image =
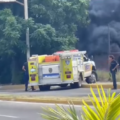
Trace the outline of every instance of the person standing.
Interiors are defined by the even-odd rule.
[[[111,55],[109,56],[110,68],[110,72],[112,76],[113,84],[113,89],[117,89],[117,84],[116,77],[117,69],[119,65],[116,61],[113,55]]]
[[[28,91],[28,87],[29,79],[28,66],[28,62],[25,62],[22,68],[23,72],[24,70],[24,74],[25,86],[25,91]],[[35,90],[33,86],[31,86],[32,91],[34,91]]]

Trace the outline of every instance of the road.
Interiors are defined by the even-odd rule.
[[[0,94],[4,94],[15,95],[25,95],[40,96],[54,96],[58,97],[56,96],[71,97],[80,97],[85,96],[83,97],[90,95],[91,93],[90,94],[90,89],[88,88],[84,88],[72,89],[69,87],[65,88],[55,87],[53,88],[49,91],[41,91],[37,90],[33,92],[31,91],[26,92],[23,90],[8,90],[10,91],[6,90],[0,90]],[[117,90],[112,90],[112,92],[115,91],[117,94],[120,93],[120,89]],[[94,89],[95,93],[98,94],[97,91],[97,89]],[[107,91],[106,88],[105,91]]]
[[[40,114],[43,113],[42,107],[44,107],[48,106],[54,108],[55,108],[55,106],[51,104],[47,104],[31,103],[20,102],[4,101],[0,101],[0,120],[43,120]],[[81,107],[82,106],[75,106],[77,112],[80,116]],[[69,106],[65,105],[63,106],[66,108]]]
[[[55,106],[51,104],[30,103],[20,102],[4,101],[0,101],[0,120],[43,120],[39,114],[43,112],[41,108],[46,106],[50,106],[50,107],[54,108]],[[73,97],[88,96],[89,93],[90,95],[90,89],[88,88],[71,89],[69,87],[67,88],[62,89],[58,87],[57,87],[55,88],[54,88],[49,91],[43,91],[45,92],[37,91],[33,92],[29,91],[30,92],[25,92],[22,90],[0,90],[0,94],[19,95],[27,95],[44,96],[64,96]],[[75,106],[76,109],[79,114],[81,110],[81,106]],[[114,90],[118,93],[120,93],[120,90]],[[97,95],[97,91],[95,88],[94,90]],[[63,106],[67,107],[69,106],[65,105]],[[112,91],[113,93],[113,90]]]

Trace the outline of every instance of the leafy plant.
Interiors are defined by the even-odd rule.
[[[89,105],[88,106],[84,100],[83,102],[85,106],[82,107],[83,112],[82,117],[85,120],[116,120],[120,115],[120,94],[117,95],[117,97],[115,91],[111,96],[111,90],[108,90],[107,94],[106,96],[104,89],[103,91],[103,87],[101,87],[101,92],[99,88],[97,88],[98,90],[99,97],[98,99],[94,92],[92,88],[91,87],[91,92],[93,96],[93,97],[92,99],[89,95],[89,98],[91,101],[95,109],[95,111],[92,109],[91,109]]]
[[[120,120],[120,94],[116,95],[116,93],[111,94],[111,90],[109,89],[106,95],[105,91],[101,85],[101,91],[100,88],[97,88],[99,96],[98,98],[95,94],[95,93],[91,87],[90,89],[93,97],[88,96],[90,97],[89,98],[92,103],[95,110],[94,110],[83,100],[84,107],[83,105],[82,108],[82,112],[81,117],[82,118],[78,117],[77,111],[75,109],[74,104],[70,105],[68,109],[63,108],[65,107],[61,107],[57,105],[56,104],[56,109],[51,108],[49,107],[43,108],[43,109],[45,113],[43,114],[42,115],[43,118],[47,120],[81,120],[79,119],[86,120]]]

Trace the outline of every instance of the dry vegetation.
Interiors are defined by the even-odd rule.
[[[105,82],[104,81],[106,82],[108,81],[112,81],[112,79],[110,73],[107,71],[102,71],[98,70],[97,72],[99,81]],[[118,71],[117,74],[117,81],[119,81],[120,83],[120,71]]]

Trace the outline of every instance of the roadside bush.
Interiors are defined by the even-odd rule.
[[[116,93],[115,92],[111,94],[111,90],[109,89],[106,95],[105,91],[101,85],[101,89],[99,88],[97,88],[99,96],[98,98],[96,94],[95,96],[95,93],[92,88],[90,88],[92,95],[92,97],[89,96],[90,101],[91,101],[93,106],[95,110],[94,110],[83,100],[84,107],[83,105],[82,108],[82,112],[80,116],[80,118],[78,115],[73,104],[70,105],[68,109],[66,109],[57,105],[55,109],[49,107],[43,108],[44,114],[41,114],[43,119],[50,120],[82,120],[80,119],[85,120],[120,120],[120,94],[116,95]]]

